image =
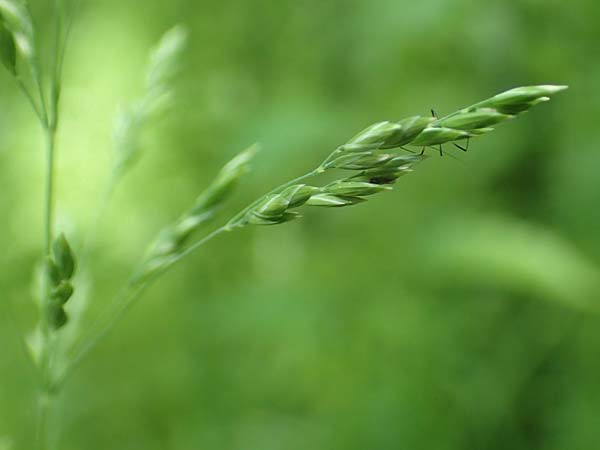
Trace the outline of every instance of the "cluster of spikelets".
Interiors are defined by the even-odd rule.
[[[543,85],[517,88],[502,93],[484,101],[460,110],[444,118],[414,116],[395,122],[379,122],[369,127],[335,150],[320,167],[319,171],[338,169],[358,172],[352,176],[340,179],[323,187],[292,185],[279,192],[269,194],[232,225],[241,226],[246,224],[267,225],[283,223],[298,217],[299,213],[293,210],[303,205],[312,206],[341,207],[353,205],[364,201],[366,197],[390,189],[399,177],[411,171],[413,166],[427,157],[422,153],[417,155],[398,154],[398,150],[412,151],[404,146],[428,148],[472,138],[490,132],[500,123],[511,119],[535,105],[550,100],[550,96],[566,88],[562,86]]]
[[[19,2],[12,0],[0,0],[0,58],[3,64],[12,75],[17,76],[17,65],[18,55],[26,61],[31,61],[35,56],[34,34],[31,18],[25,6]]]
[[[163,230],[151,246],[140,271],[135,275],[142,278],[155,273],[167,265],[185,249],[191,237],[196,233],[206,224],[214,218],[221,205],[226,201],[242,177],[250,171],[250,162],[257,152],[258,146],[254,145],[240,153],[227,163],[219,172],[208,188],[204,190],[196,200],[193,206],[174,223]]]
[[[181,56],[187,40],[187,30],[181,26],[176,26],[166,32],[156,47],[151,51],[149,64],[146,68],[144,92],[141,97],[127,106],[123,106],[116,117],[113,128],[113,139],[117,152],[117,157],[113,174],[114,181],[123,175],[135,162],[141,150],[141,135],[150,120],[167,111],[171,104],[173,95],[172,80],[177,73],[180,65]]]
[[[47,279],[50,284],[50,293],[48,301],[44,306],[44,311],[47,322],[51,328],[56,330],[62,328],[67,322],[68,318],[64,308],[65,305],[75,292],[71,281],[75,274],[76,264],[74,255],[64,235],[59,235],[53,243],[51,255],[46,258],[46,263]]]
[[[541,85],[515,88],[441,118],[421,116],[414,116],[395,122],[386,121],[373,124],[333,151],[316,169],[304,176],[278,187],[249,205],[216,232],[227,231],[248,225],[267,225],[280,224],[300,217],[299,209],[307,206],[344,207],[364,202],[368,197],[391,189],[399,177],[412,171],[415,165],[426,158],[425,148],[440,149],[443,144],[452,143],[464,149],[456,143],[491,132],[494,126],[511,119],[535,105],[547,101],[566,86]],[[141,97],[122,110],[115,122],[113,138],[118,151],[109,192],[136,160],[140,153],[142,132],[150,120],[167,109],[172,93],[171,81],[177,70],[187,34],[183,27],[175,27],[166,33],[152,53],[146,73],[145,89]],[[159,234],[133,278],[133,285],[143,285],[150,276],[158,274],[211,237],[193,241],[193,237],[214,217],[217,210],[227,199],[240,179],[247,171],[257,149],[253,147],[241,153],[228,163],[190,209]],[[55,130],[56,123],[59,87],[54,86],[49,96],[52,100],[54,110],[45,106],[32,21],[26,6],[18,0],[0,0],[0,60],[17,81],[29,99],[44,127]],[[73,294],[72,278],[75,270],[75,259],[66,239],[62,234],[55,241],[45,263],[48,295],[42,306],[46,323],[54,330],[62,328],[68,321],[64,306]],[[303,184],[304,179],[333,169],[347,174],[323,186]],[[27,81],[38,88],[30,91]]]
[[[354,205],[365,201],[365,197],[389,190],[400,176],[411,171],[412,166],[424,159],[426,155],[401,155],[384,154],[376,155],[362,156],[350,163],[345,162],[341,165],[331,166],[356,171],[355,175],[337,180],[322,187],[318,187],[302,184],[293,185],[286,188],[281,192],[268,195],[239,221],[234,226],[242,226],[246,224],[261,225],[269,225],[283,223],[294,219],[300,216],[299,212],[293,210],[302,206],[341,207]],[[338,159],[345,159],[344,155]]]
[[[543,85],[515,88],[441,118],[414,116],[395,122],[386,121],[373,124],[333,151],[320,166],[307,175],[311,176],[335,169],[351,173],[321,187],[293,182],[284,184],[260,198],[231,219],[222,229],[226,231],[249,225],[271,225],[284,223],[300,217],[298,209],[305,206],[342,207],[354,205],[365,201],[367,197],[390,190],[399,177],[412,171],[414,166],[426,158],[424,150],[482,135],[493,130],[495,126],[514,117],[535,105],[549,100],[552,95],[567,88],[563,86]],[[163,231],[148,253],[139,275],[143,277],[165,268],[187,251],[190,238],[204,224],[213,217],[219,205],[224,202],[241,176],[247,172],[250,161],[255,152],[253,148],[243,152],[226,165],[210,186],[198,199],[194,207],[174,224]],[[416,151],[406,147],[416,147]]]
[[[49,72],[42,70],[32,20],[24,0],[0,0],[0,60],[26,96],[39,120],[47,138],[48,170],[45,243],[39,327],[27,342],[34,360],[39,366],[43,390],[46,394],[56,391],[85,354],[99,341],[156,276],[220,233],[249,225],[267,225],[280,224],[298,218],[300,208],[311,206],[344,207],[364,202],[368,197],[391,189],[399,177],[413,170],[414,166],[426,158],[425,150],[452,143],[464,150],[457,143],[492,131],[493,127],[546,100],[567,87],[549,85],[522,87],[510,90],[441,118],[416,116],[393,122],[379,122],[369,127],[336,149],[314,170],[274,189],[251,204],[222,226],[200,239],[194,239],[228,198],[243,175],[247,173],[256,148],[247,149],[225,165],[211,184],[197,199],[193,206],[176,221],[161,232],[123,291],[104,311],[73,353],[64,351],[68,346],[68,334],[57,333],[69,322],[65,306],[74,294],[73,280],[77,265],[85,267],[85,249],[78,265],[67,239],[62,233],[52,240],[52,157],[59,113],[61,70],[69,27],[62,23],[68,19],[57,13],[54,55]],[[141,152],[143,132],[151,120],[167,110],[172,93],[172,79],[179,65],[187,34],[182,27],[175,27],[166,34],[152,53],[143,93],[138,99],[122,109],[115,122],[113,133],[117,156],[108,190],[107,200],[115,185],[134,164]],[[304,180],[327,171],[342,171],[344,175],[325,185],[304,184]],[[99,208],[101,218],[105,209]],[[61,3],[56,1],[57,12]]]

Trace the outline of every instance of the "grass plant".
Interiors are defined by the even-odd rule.
[[[168,31],[153,51],[147,68],[144,93],[139,99],[121,110],[116,118],[113,135],[117,154],[102,205],[81,249],[73,249],[64,233],[55,227],[54,168],[57,129],[60,123],[60,103],[62,87],[62,70],[72,16],[70,10],[57,1],[54,6],[55,21],[50,67],[42,67],[36,31],[27,6],[18,0],[0,0],[0,55],[3,65],[13,77],[39,122],[45,143],[46,171],[45,194],[41,207],[45,210],[40,259],[44,267],[39,295],[39,324],[29,340],[29,350],[39,376],[39,412],[37,422],[37,449],[49,449],[48,420],[53,401],[77,366],[162,274],[216,237],[244,227],[282,224],[301,217],[301,212],[311,207],[339,208],[361,204],[371,197],[391,190],[399,178],[409,173],[432,152],[442,152],[442,146],[449,144],[466,151],[468,142],[491,132],[495,126],[513,119],[563,90],[565,86],[543,85],[514,88],[440,118],[416,115],[397,121],[384,121],[373,124],[333,150],[316,168],[267,192],[211,232],[206,231],[248,170],[257,149],[256,144],[241,152],[225,165],[206,189],[177,221],[165,227],[152,243],[118,296],[108,304],[90,327],[78,328],[74,338],[64,331],[76,326],[77,318],[69,318],[64,307],[77,290],[77,273],[91,264],[88,254],[96,234],[95,229],[105,213],[114,190],[143,153],[141,135],[153,120],[168,111],[173,92],[171,82],[179,67],[187,37],[185,29],[179,26]],[[320,184],[318,176],[326,172],[335,174],[334,181]]]

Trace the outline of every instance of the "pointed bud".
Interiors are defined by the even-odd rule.
[[[60,234],[55,240],[52,248],[54,261],[63,280],[68,280],[72,278],[75,270],[75,259],[69,244],[64,235],[65,234]]]
[[[367,144],[348,143],[338,147],[339,151],[350,153],[370,152],[377,149],[381,146],[381,143]]]
[[[274,225],[283,223],[288,222],[300,217],[300,215],[296,212],[285,212],[278,216],[269,217],[263,216],[256,212],[249,214],[248,221],[249,224],[258,225]]]
[[[0,16],[0,59],[2,63],[6,68],[13,76],[16,75],[16,46],[13,34],[7,29],[2,21],[2,19]]]
[[[372,195],[386,190],[390,190],[392,188],[376,184],[360,181],[348,181],[340,180],[342,181],[337,181],[325,186],[324,191],[329,194],[345,197],[358,197]]]
[[[209,187],[197,200],[193,209],[191,215],[204,211],[224,201],[234,188],[238,182],[250,169],[250,163],[258,151],[258,146],[254,145],[240,153],[225,165]]]
[[[62,281],[57,287],[52,290],[51,295],[51,301],[56,302],[61,306],[65,304],[72,296],[74,292],[74,289],[71,283],[67,281]]]
[[[385,121],[383,122],[375,123],[359,133],[350,140],[347,144],[382,144],[395,133],[401,130],[401,125]]]
[[[53,259],[49,257],[47,257],[45,262],[46,272],[49,280],[52,286],[58,286],[63,279],[62,275]]]
[[[54,305],[48,305],[45,309],[45,313],[47,322],[51,329],[55,330],[55,331],[65,326],[68,321],[68,317],[63,307]]]
[[[411,142],[411,145],[420,146],[424,147],[442,144],[449,142],[467,138],[470,134],[464,131],[440,127],[431,127],[425,129],[415,140]]]
[[[35,49],[34,40],[33,25],[32,20],[26,5],[22,2],[14,0],[0,0],[0,18],[4,27],[11,31],[17,52],[27,60],[33,59]]]
[[[311,196],[315,194],[320,191],[319,189],[311,186],[303,185],[294,185],[289,187],[282,191],[280,195],[288,202],[288,208],[293,208],[301,206],[309,200]]]
[[[362,154],[359,153],[353,154],[344,155],[333,160],[327,167],[331,167],[350,170],[361,170],[379,166],[384,164],[394,158],[394,155],[386,154]]]
[[[553,95],[568,88],[567,86],[545,85],[529,86],[515,88],[499,94],[485,101],[478,104],[477,106],[485,106],[496,109],[501,112],[507,114],[516,114],[522,112],[539,103],[547,100]]]
[[[389,137],[386,141],[380,148],[385,149],[396,148],[408,144],[426,128],[430,124],[435,120],[435,118],[419,116],[414,116],[402,120],[397,123],[400,127],[398,131]]]
[[[349,206],[363,202],[365,200],[361,198],[357,197],[351,197],[339,196],[323,193],[325,194],[319,194],[312,196],[310,200],[305,204],[312,206],[335,207],[340,207]]]
[[[462,112],[449,117],[438,122],[441,127],[463,130],[468,130],[484,128],[492,126],[509,119],[513,118],[514,116],[497,112],[495,109],[487,108],[482,108],[474,111]]]
[[[281,216],[289,207],[289,203],[287,199],[280,194],[271,194],[264,199],[253,211],[262,217],[272,218]]]

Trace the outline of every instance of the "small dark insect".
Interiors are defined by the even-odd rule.
[[[454,146],[465,152],[467,152],[469,147],[470,138],[468,137],[466,138],[467,142],[465,147],[462,146],[456,143],[453,143]],[[432,109],[431,108],[431,113],[433,117],[437,119],[438,117],[434,110]],[[440,146],[440,153],[441,151],[441,144]]]
[[[395,183],[396,179],[395,177],[386,177],[383,176],[379,177],[374,177],[370,179],[369,178],[369,183],[374,184],[380,185],[393,184]]]
[[[470,139],[471,138],[467,137],[467,142],[465,147],[455,143],[453,143],[454,146],[463,151],[466,152],[468,151]],[[444,153],[443,149],[442,144],[439,144],[438,148],[439,148],[440,157],[444,156],[446,154],[450,156],[453,156],[449,153]],[[431,109],[431,114],[435,119],[439,119],[434,109]],[[426,147],[423,147],[420,153],[421,156],[425,153]],[[409,151],[409,150],[402,147],[405,150]]]

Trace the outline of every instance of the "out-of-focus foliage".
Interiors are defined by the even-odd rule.
[[[274,228],[246,229],[213,242],[158,283],[71,379],[58,407],[61,450],[256,449],[501,449],[588,450],[600,437],[600,299],[600,127],[600,62],[595,56],[600,38],[600,4],[595,1],[519,0],[515,1],[279,0],[145,0],[108,0],[82,3],[67,56],[57,159],[59,220],[74,248],[80,247],[112,166],[111,123],[118,106],[140,97],[147,50],[173,23],[185,23],[191,35],[169,116],[143,136],[144,155],[117,192],[93,250],[88,319],[114,296],[156,232],[178,218],[230,157],[257,140],[264,147],[245,186],[224,218],[272,187],[317,165],[334,147],[371,122],[424,114],[434,107],[439,116],[513,86],[545,83],[570,84],[568,92],[490,135],[472,141],[463,163],[433,156],[400,181],[396,190],[359,207],[333,211],[310,210],[304,220]],[[30,330],[36,322],[31,283],[42,246],[43,153],[36,121],[7,71],[0,74],[0,268],[0,447],[31,448],[35,381],[20,344],[17,329]],[[49,2],[29,1],[42,36],[50,25]]]

